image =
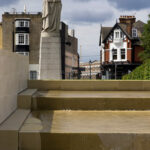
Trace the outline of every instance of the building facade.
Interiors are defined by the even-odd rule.
[[[0,49],[2,49],[2,23],[0,23]]]
[[[42,14],[41,12],[35,13],[28,13],[24,12],[20,13],[9,13],[7,12],[2,15],[2,27],[3,41],[2,39],[3,49],[4,49],[25,55],[29,55],[29,64],[30,62],[29,69],[29,78],[34,80],[39,78],[39,57],[40,43],[40,39],[42,28]],[[64,23],[61,23],[61,30],[60,28],[61,38],[62,68],[62,77],[63,79],[67,79],[72,78],[72,67],[77,67],[78,61],[79,61],[78,56],[77,48],[78,46],[78,42],[77,38],[75,38],[74,34],[69,34],[68,30],[68,26]],[[72,30],[71,33],[75,33]]]
[[[81,79],[91,79],[89,78],[94,79],[100,79],[101,78],[100,75],[100,61],[96,61],[90,64],[89,62],[80,63],[80,67],[82,68],[86,68],[85,69],[84,71],[81,71]]]
[[[102,78],[105,79],[121,79],[123,75],[130,73],[134,69],[140,65],[142,63],[139,57],[139,53],[143,51],[144,50],[142,46],[141,45],[141,41],[140,39],[144,30],[144,23],[141,21],[136,21],[136,18],[133,16],[121,16],[119,19],[119,23],[117,23],[112,27],[101,27],[100,38],[100,48],[101,46],[100,53],[101,66],[102,74]]]
[[[63,22],[61,22],[61,45],[62,61],[62,75],[63,79],[73,79],[78,77],[79,60],[78,47],[78,40],[75,36],[75,32],[74,30],[70,30],[68,29],[68,25],[67,25]]]
[[[34,13],[9,13],[7,12],[2,15],[2,22],[3,44],[3,49],[26,55],[29,55],[29,64],[30,62],[29,69],[29,78],[33,79],[37,79],[38,78],[39,62],[39,56],[40,40],[40,36],[42,28],[42,15],[39,11],[39,13],[32,14]]]

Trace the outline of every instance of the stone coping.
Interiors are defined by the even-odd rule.
[[[104,80],[106,81],[98,80],[30,80],[32,81],[28,81],[28,88],[34,88],[40,90],[63,90],[74,91],[72,90],[81,91],[150,91],[150,81],[144,80],[135,81],[135,80],[130,81],[124,80]]]

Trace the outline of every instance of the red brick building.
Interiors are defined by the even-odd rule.
[[[119,23],[117,23],[112,27],[101,27],[100,38],[100,48],[101,46],[100,53],[101,67],[103,80],[104,79],[121,79],[123,75],[124,75],[130,72],[137,67],[142,63],[139,57],[139,53],[144,50],[142,46],[141,45],[141,41],[140,39],[144,30],[144,23],[141,21],[136,21],[136,20],[135,16],[121,16],[119,19]]]

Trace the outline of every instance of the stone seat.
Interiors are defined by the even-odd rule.
[[[33,150],[68,150],[104,150],[148,150],[150,146],[150,111],[33,111],[25,122],[21,129],[19,134],[20,140],[20,149]]]
[[[150,92],[148,91],[70,91],[54,90],[50,90],[48,91],[39,91],[35,94],[33,98],[32,109],[35,110],[150,110]]]

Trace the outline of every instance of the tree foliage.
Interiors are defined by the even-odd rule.
[[[124,76],[123,77],[122,79],[125,80],[150,80],[150,59],[149,59],[145,61],[144,64],[138,67],[132,72],[131,73]]]
[[[144,51],[140,53],[140,58],[144,61],[148,59],[150,59],[150,14],[149,17],[149,21],[148,19],[147,24],[145,24],[144,28],[144,32],[143,32],[141,40],[142,42],[142,46],[144,47]]]

